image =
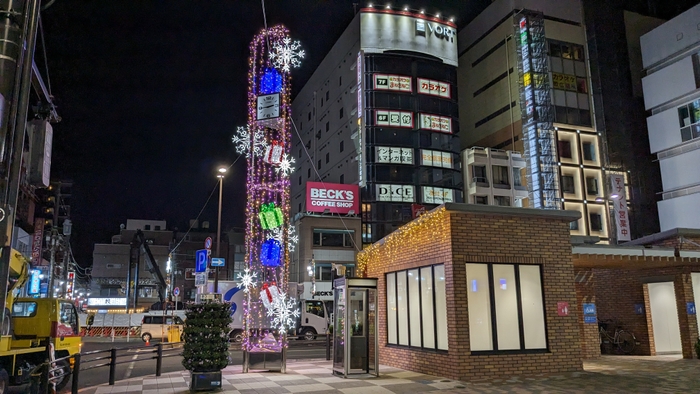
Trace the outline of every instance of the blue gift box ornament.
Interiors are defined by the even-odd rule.
[[[281,257],[282,250],[280,242],[274,239],[268,239],[263,243],[261,247],[260,260],[262,265],[268,267],[277,267],[281,264],[282,256]]]

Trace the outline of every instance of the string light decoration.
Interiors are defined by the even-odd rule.
[[[284,72],[288,73],[292,67],[297,68],[301,66],[301,61],[305,56],[305,51],[301,49],[301,45],[299,41],[292,41],[288,36],[279,41],[273,45],[273,50],[270,54],[270,57],[275,67]]]
[[[287,295],[289,260],[289,254],[298,240],[295,233],[290,233],[290,186],[289,175],[293,170],[294,159],[290,158],[291,140],[291,77],[288,70],[298,66],[304,54],[298,42],[292,43],[287,28],[278,25],[263,30],[254,37],[250,45],[248,81],[248,116],[247,127],[239,129],[233,141],[238,151],[247,156],[246,253],[245,260],[248,269],[241,280],[248,289],[243,307],[245,328],[242,349],[247,353],[284,351],[287,346],[285,330],[293,323],[288,320],[299,315],[296,301]],[[244,362],[244,372],[248,371],[249,365]],[[275,292],[270,289],[274,283]],[[254,278],[260,279],[256,285]]]
[[[391,265],[401,256],[421,254],[428,242],[436,245],[445,244],[451,238],[449,212],[442,206],[422,215],[385,237],[381,242],[371,245],[357,254],[358,267],[358,276],[366,278],[368,266],[373,263],[379,263],[383,265]]]

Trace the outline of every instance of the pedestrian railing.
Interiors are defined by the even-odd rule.
[[[114,385],[116,378],[116,365],[129,363],[155,360],[156,364],[156,376],[161,376],[162,370],[162,362],[163,358],[181,356],[181,351],[183,342],[168,342],[164,343],[159,343],[153,346],[112,348],[107,350],[98,350],[83,353],[80,361],[82,365],[76,365],[74,369],[79,369],[83,371],[104,367],[109,367],[109,385]],[[128,353],[128,351],[136,351],[138,356],[134,359],[134,353]]]

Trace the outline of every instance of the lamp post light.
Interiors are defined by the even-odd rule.
[[[220,246],[221,224],[222,198],[222,194],[224,174],[228,171],[226,167],[219,167],[217,177],[219,180],[219,192],[218,215],[217,235],[216,242],[216,257],[220,257]],[[218,265],[215,269],[214,294],[218,293],[219,271]]]

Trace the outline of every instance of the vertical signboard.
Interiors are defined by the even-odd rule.
[[[522,119],[522,130],[529,199],[531,207],[543,209],[561,209],[561,204],[558,177],[558,169],[556,157],[556,141],[553,125],[553,106],[551,101],[547,60],[547,41],[545,37],[543,14],[525,10],[514,16],[516,55],[519,74],[520,92],[519,97]]]
[[[618,174],[611,174],[610,177],[612,194],[618,196],[618,199],[613,199],[617,241],[631,241],[629,214],[626,199],[626,190],[625,186],[624,175]]]
[[[364,110],[363,101],[363,79],[364,74],[363,63],[363,51],[359,51],[357,57],[356,69],[357,75],[357,119],[358,127],[357,131],[358,145],[358,153],[357,157],[358,167],[358,183],[360,187],[364,187],[366,182],[365,178],[364,167],[365,158],[364,123],[363,114]]]
[[[41,265],[43,261],[42,256],[43,227],[45,223],[43,218],[36,218],[34,225],[34,233],[33,237],[32,246],[31,261],[33,266]]]

